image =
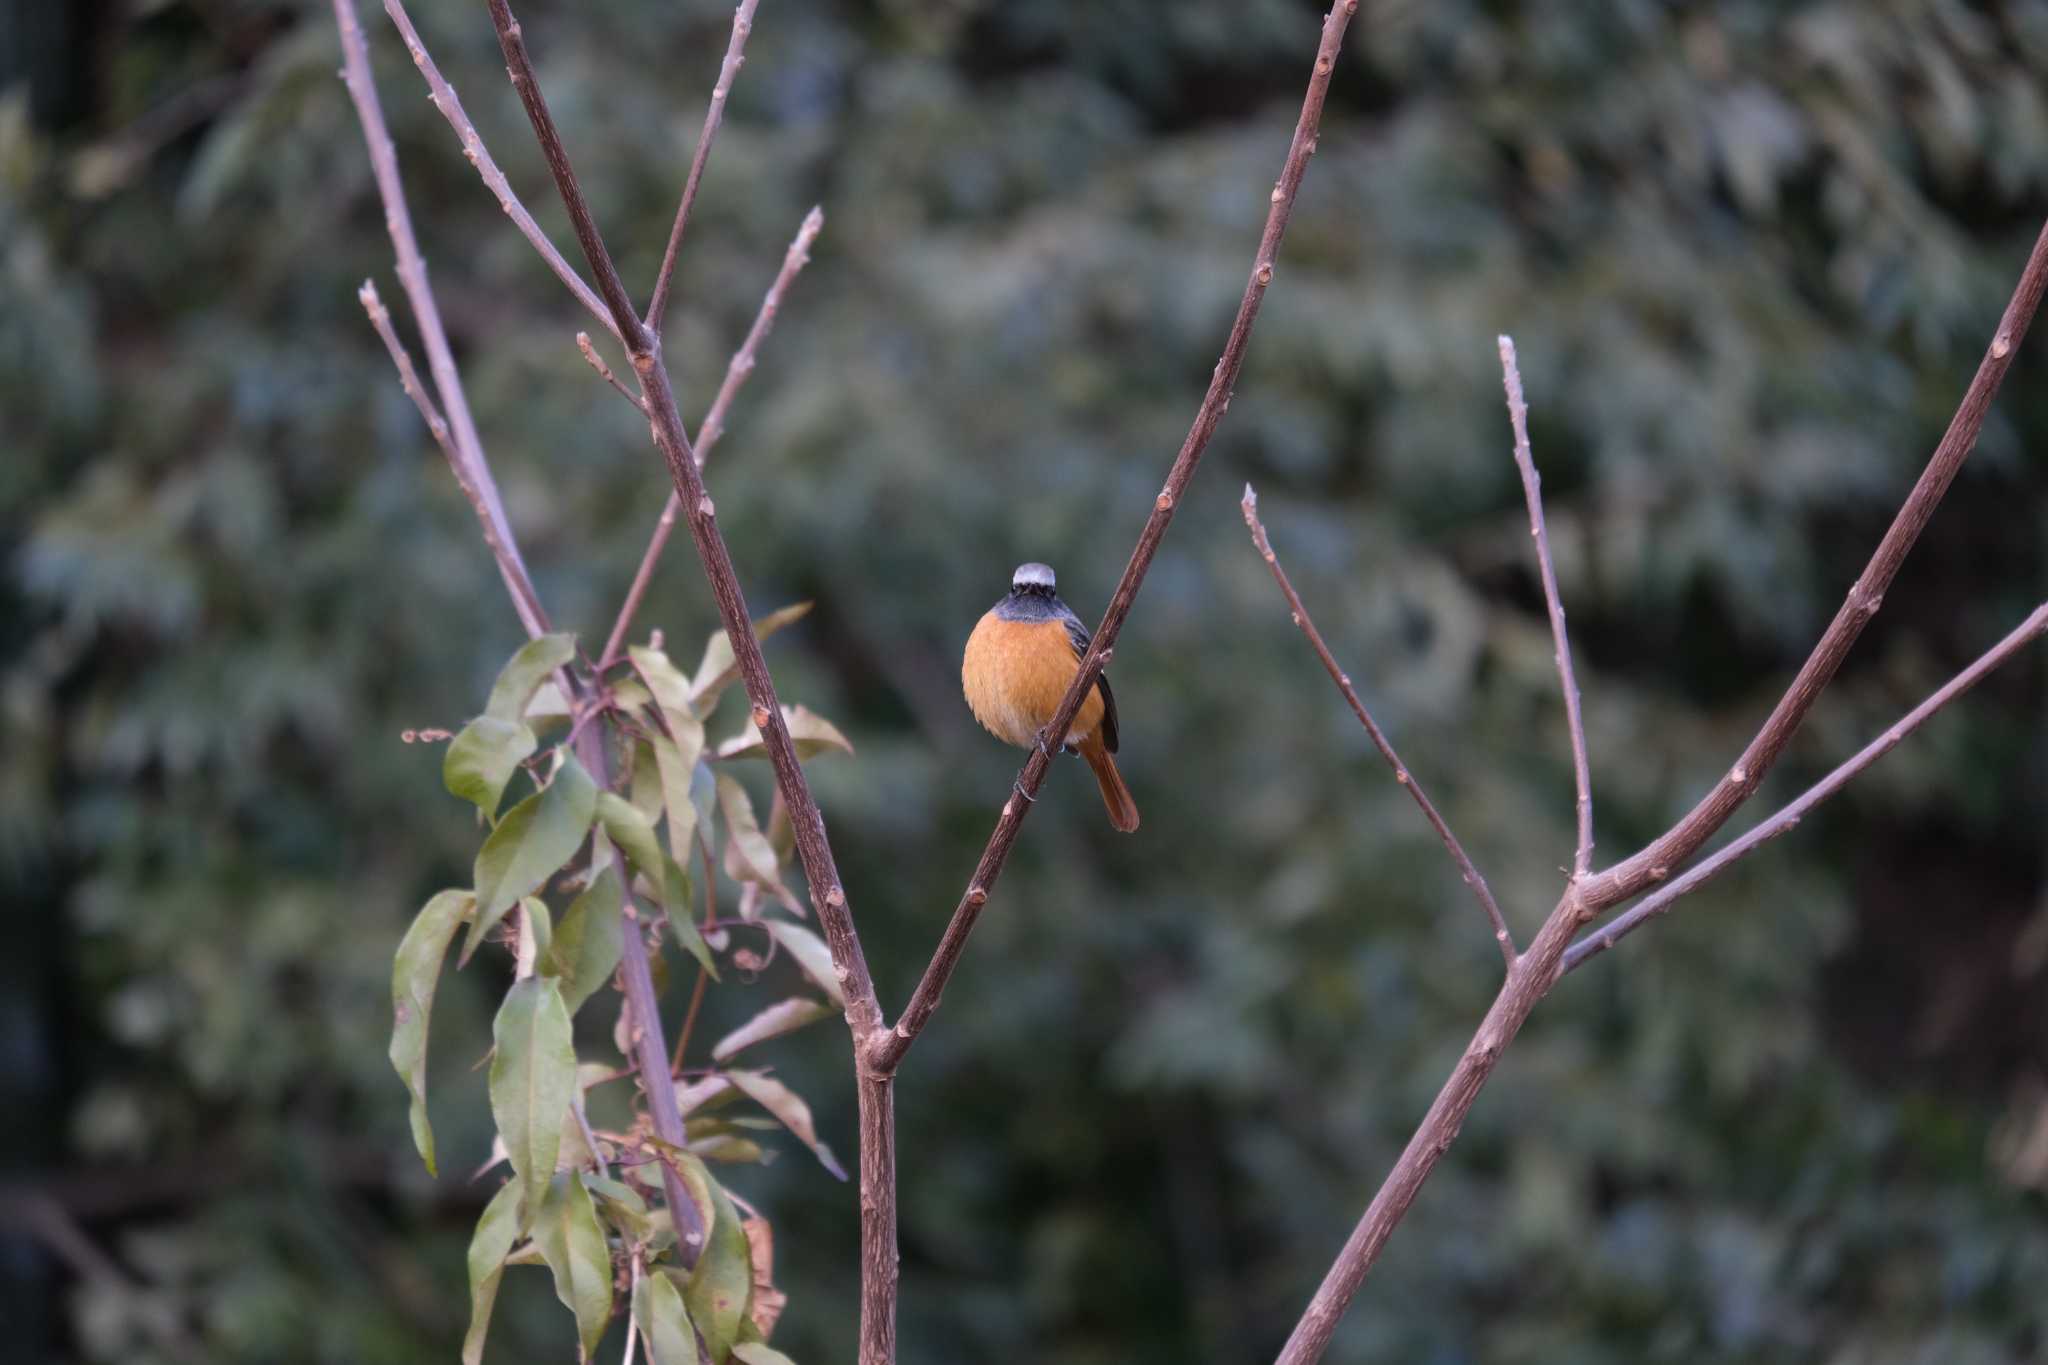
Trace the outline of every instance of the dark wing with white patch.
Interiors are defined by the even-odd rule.
[[[1101,730],[1106,750],[1114,755],[1119,749],[1118,719],[1115,700],[1105,670],[1097,675],[1096,685],[1102,696],[1104,707],[1104,713]],[[1077,615],[1061,600],[1055,597],[1053,603],[1056,614],[1068,633],[1069,639],[1077,658],[1084,655],[1091,641],[1091,633]]]

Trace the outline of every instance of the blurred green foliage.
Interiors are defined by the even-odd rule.
[[[1317,620],[1526,933],[1553,901],[1571,842],[1568,759],[1499,389],[1494,334],[1518,339],[1587,705],[1602,860],[1654,834],[1720,775],[1837,603],[1950,415],[2048,207],[2048,4],[1367,2],[1352,29],[1321,140],[1235,402],[1121,640],[1114,667],[1141,833],[1113,836],[1078,765],[1059,765],[950,994],[898,1085],[906,1360],[1254,1360],[1274,1349],[1482,1012],[1500,968],[1482,918],[1292,631],[1235,514],[1245,478]],[[111,1263],[81,1277],[15,1222],[4,1235],[9,1333],[35,1360],[445,1361],[467,1316],[463,1260],[491,1124],[479,1074],[502,957],[444,981],[429,1065],[444,1176],[421,1172],[385,1051],[391,950],[427,893],[464,880],[477,832],[404,728],[460,725],[519,636],[473,522],[355,303],[364,276],[399,297],[326,6],[306,0],[157,0],[54,29],[16,0],[0,101],[0,862],[7,900],[8,1181],[55,1195]],[[1313,7],[1279,1],[876,0],[762,9],[683,258],[667,350],[694,422],[810,203],[829,221],[708,473],[752,603],[819,602],[770,652],[785,689],[835,718],[860,751],[814,772],[885,1004],[900,1005],[969,869],[1018,761],[973,727],[955,684],[959,644],[1020,559],[1053,561],[1077,611],[1099,612],[1205,382],[1241,286],[1316,36]],[[1792,837],[1560,989],[1521,1037],[1340,1331],[1334,1361],[2021,1361],[2048,1351],[2048,923],[2040,653],[1955,707]],[[665,490],[644,426],[576,356],[574,309],[476,181],[380,17],[365,15],[423,244],[515,526],[557,623],[591,637],[607,626]],[[1762,800],[1789,796],[2004,632],[2048,584],[2048,342],[2025,346],[1964,476]],[[547,89],[626,278],[649,284],[730,17],[719,3],[528,4],[522,14]],[[850,1353],[856,1265],[852,1193],[797,1153],[733,1184],[773,1216],[788,1310],[776,1343],[811,1361]],[[568,242],[479,6],[417,5],[416,20],[531,209]],[[854,1146],[843,1037],[822,1027],[777,1045],[828,1143]],[[512,1269],[492,1340],[507,1359],[570,1359],[572,1330],[538,1270]],[[694,642],[716,618],[686,548],[673,547],[641,622]],[[710,1025],[731,1027],[796,983],[790,966],[712,996]]]

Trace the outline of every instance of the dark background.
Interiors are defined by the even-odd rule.
[[[939,1016],[898,1082],[906,1361],[1237,1362],[1270,1356],[1483,1012],[1501,968],[1479,912],[1299,640],[1237,517],[1246,478],[1319,624],[1528,935],[1554,900],[1572,846],[1569,759],[1499,385],[1495,333],[1516,335],[1586,702],[1601,863],[1657,833],[1724,772],[1832,613],[1948,420],[2048,208],[2048,4],[1458,3],[1364,5],[1236,399],[1123,634],[1114,669],[1141,832],[1113,835],[1080,766],[1059,764]],[[467,874],[474,824],[404,727],[459,725],[520,637],[474,523],[355,302],[368,275],[405,320],[327,5],[223,0],[77,5],[0,5],[0,813],[5,1201],[53,1195],[68,1217],[7,1225],[0,1260],[10,1360],[446,1361],[467,1317],[462,1248],[488,1187],[463,1181],[490,1137],[479,1057],[506,965],[490,955],[444,985],[432,1053],[443,1179],[419,1169],[386,1047],[389,957],[412,909]],[[1020,559],[1053,561],[1068,601],[1095,620],[1197,403],[1242,284],[1315,44],[1317,11],[1281,0],[901,0],[805,5],[764,4],[682,261],[668,351],[693,424],[809,205],[829,222],[708,473],[752,603],[818,602],[769,652],[785,692],[834,718],[859,749],[813,770],[885,1004],[901,1006],[1020,759],[974,728],[956,688],[959,646]],[[1559,988],[1516,1044],[1340,1331],[1333,1361],[2021,1361],[2048,1353],[2048,918],[2042,653],[2036,647],[1763,855]],[[643,424],[577,358],[579,315],[471,174],[374,4],[365,14],[414,212],[511,516],[557,622],[601,638],[665,491]],[[2048,589],[2048,344],[2024,346],[1971,463],[1755,809],[1786,800],[1999,637]],[[524,4],[521,17],[558,117],[634,293],[647,290],[727,31],[722,3]],[[790,1308],[776,1342],[807,1363],[850,1356],[856,1198],[788,1142],[780,1162],[731,1177],[774,1218]],[[529,206],[570,246],[480,5],[421,3],[414,17]],[[774,1047],[843,1156],[855,1146],[843,1034],[823,1027]],[[496,1359],[568,1359],[569,1324],[538,1270],[514,1271],[499,1307]],[[643,613],[690,658],[716,616],[680,538]],[[781,968],[712,994],[714,1025],[785,994]]]

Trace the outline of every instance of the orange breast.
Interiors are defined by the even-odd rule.
[[[1064,626],[1057,621],[1020,622],[1004,620],[991,611],[983,616],[967,642],[961,675],[966,698],[978,721],[999,739],[1027,748],[1035,743],[1038,731],[1049,722],[1080,666]],[[1100,725],[1104,707],[1099,689],[1091,688],[1075,717],[1065,742],[1077,744]]]

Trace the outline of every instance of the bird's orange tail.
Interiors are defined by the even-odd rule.
[[[1138,809],[1099,733],[1088,734],[1079,747],[1079,752],[1094,772],[1113,827],[1120,832],[1133,832],[1138,828],[1140,821]]]

